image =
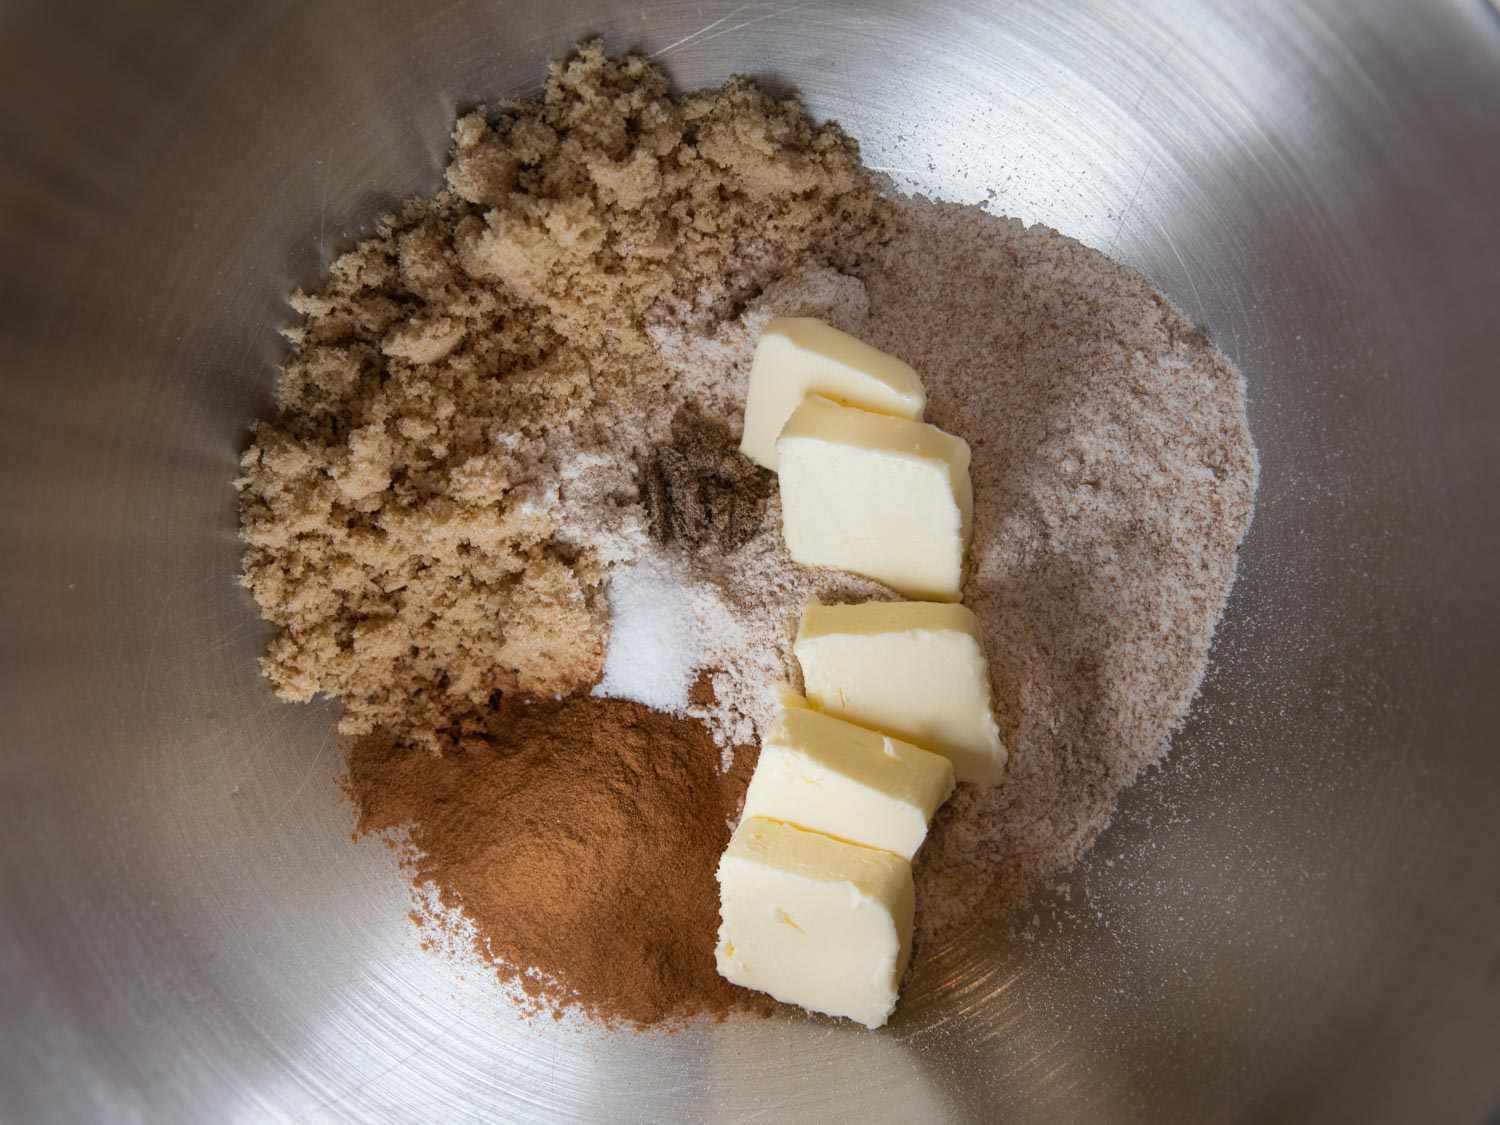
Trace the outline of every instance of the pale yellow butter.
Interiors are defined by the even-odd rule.
[[[800,698],[788,692],[778,718],[766,734],[745,800],[744,817],[766,816],[861,845],[884,849],[910,859],[923,843],[932,815],[954,789],[953,770],[947,759],[900,740],[807,708]]]
[[[958,779],[988,786],[998,780],[1008,756],[992,713],[989,671],[974,614],[962,605],[927,602],[898,602],[807,606],[794,644],[809,700],[821,710],[947,756]]]
[[[880,581],[907,596],[944,601],[958,600],[972,519],[972,488],[969,474],[970,450],[965,441],[928,424],[867,412],[812,395],[791,414],[778,442],[784,538],[792,558],[800,564],[844,569]]]
[[[891,852],[857,846],[764,817],[745,817],[736,830],[718,868],[721,898],[721,923],[715,957],[719,973],[732,982],[816,1012],[849,1018],[873,1029],[884,1024],[896,1004],[898,988],[910,957],[914,896],[910,863]]]
[[[926,403],[926,392],[916,372],[908,364],[814,318],[777,318],[768,323],[757,344],[748,385],[741,452],[755,462],[774,471],[778,466],[776,442],[787,420],[807,394],[816,393],[866,410],[920,420]]]

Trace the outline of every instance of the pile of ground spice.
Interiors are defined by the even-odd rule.
[[[1005,780],[991,792],[963,784],[938,815],[916,865],[918,932],[926,943],[942,942],[1016,902],[1076,862],[1108,824],[1119,795],[1144,769],[1162,759],[1204,677],[1212,636],[1233,582],[1239,545],[1251,521],[1258,469],[1246,416],[1244,380],[1212,343],[1136,274],[1069,238],[967,206],[900,200],[893,236],[858,279],[819,270],[783,279],[740,317],[723,322],[710,334],[664,325],[654,331],[665,362],[733,419],[742,406],[756,339],[767,318],[806,307],[913,365],[929,389],[927,419],[968,439],[973,451],[974,533],[963,600],[978,615],[991,665],[996,714],[1012,751]],[[781,540],[779,503],[773,494],[764,528],[730,558],[702,552],[681,558],[691,580],[716,587],[742,628],[736,653],[702,645],[704,662],[732,670],[716,686],[782,665],[794,676],[790,629],[823,574],[792,565]],[[822,601],[893,596],[887,591],[819,592]]]
[[[653,539],[664,545],[676,544],[693,551],[712,550],[722,555],[732,552],[755,535],[764,524],[766,502],[774,483],[773,475],[739,454],[727,424],[707,418],[695,403],[682,406],[673,422],[670,441],[653,449],[641,471],[641,498],[647,514]]]
[[[350,752],[346,783],[359,811],[359,833],[394,831],[413,881],[434,889],[439,910],[460,910],[472,924],[475,950],[539,1009],[578,1008],[602,1022],[647,1026],[671,1024],[699,1015],[721,1017],[733,1009],[769,1012],[769,1000],[729,984],[716,973],[713,949],[718,925],[717,862],[729,839],[728,823],[743,795],[745,771],[719,772],[719,754],[706,729],[633,703],[582,697],[559,701],[506,700],[489,746],[433,759],[379,738],[364,739]],[[428,912],[420,921],[442,926],[441,912]]]

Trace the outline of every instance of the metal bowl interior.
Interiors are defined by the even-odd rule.
[[[1500,730],[1495,315],[1500,306],[1500,23],[1483,3],[1118,3],[733,2],[200,5],[156,0],[140,5],[19,5],[0,18],[5,161],[0,166],[0,369],[4,370],[0,709],[9,719],[0,761],[0,1116],[10,1121],[655,1120],[894,1121],[1479,1120],[1500,1105],[1500,848]],[[250,420],[267,412],[287,290],[309,282],[392,201],[438,185],[452,117],[462,106],[537,89],[545,61],[591,33],[656,55],[685,88],[749,71],[844,123],[897,184],[1049,224],[1139,268],[1212,335],[1246,372],[1263,470],[1260,504],[1209,681],[1168,765],[1137,785],[1091,859],[1018,928],[984,928],[924,963],[896,1022],[882,1034],[788,1018],[655,1036],[605,1035],[511,1016],[488,981],[420,952],[390,855],[376,842],[352,843],[329,707],[280,705],[256,674],[263,629],[238,587],[234,473]]]

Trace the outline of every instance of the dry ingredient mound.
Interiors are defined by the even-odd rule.
[[[924,946],[939,943],[1025,896],[1076,862],[1109,823],[1119,795],[1144,769],[1162,759],[1204,677],[1213,632],[1233,583],[1238,547],[1250,524],[1258,471],[1246,416],[1244,380],[1220,352],[1139,276],[1070,238],[969,207],[914,199],[899,201],[892,235],[857,279],[817,270],[781,281],[740,315],[707,333],[663,325],[654,332],[666,361],[726,412],[741,408],[758,332],[772,315],[808,309],[913,365],[929,389],[927,419],[968,439],[973,451],[974,533],[963,600],[979,617],[990,662],[996,714],[1012,751],[1004,781],[988,793],[963,783],[938,815],[916,863],[917,927]],[[879,589],[828,594],[814,588],[828,573],[795,567],[781,542],[779,502],[773,494],[763,529],[732,556],[696,555],[689,562],[696,580],[720,584],[747,627],[747,651],[761,653],[762,678],[790,659],[788,633],[808,595],[847,601],[891,595]]]
[[[471,925],[474,949],[539,1009],[577,1008],[604,1022],[651,1026],[739,1009],[766,1012],[770,1001],[729,984],[715,972],[714,945],[719,920],[715,868],[729,838],[727,821],[743,792],[744,776],[719,775],[717,750],[704,727],[627,702],[578,697],[561,701],[506,701],[492,747],[433,759],[379,739],[364,739],[350,753],[346,783],[358,809],[359,833],[392,832],[415,884],[433,889],[438,907],[418,920],[441,929],[448,924],[443,911],[460,911]]]
[[[649,1024],[732,1002],[700,958],[670,981],[663,969],[634,1008],[621,997],[690,944],[711,962],[711,863],[672,864],[652,843],[639,856],[600,855],[590,875],[616,886],[655,853],[664,882],[655,891],[697,935],[647,927],[605,932],[602,890],[549,867],[549,899],[512,863],[515,854],[564,854],[579,863],[586,844],[660,834],[686,857],[722,848],[725,818],[734,819],[737,789],[712,800],[697,769],[708,738],[742,789],[752,745],[773,716],[768,686],[798,676],[790,645],[800,609],[812,597],[829,602],[891,597],[880,585],[847,574],[798,567],[786,555],[771,481],[734,453],[755,338],[773,315],[816,315],[908,361],[924,377],[931,419],[972,445],[976,532],[964,596],[983,626],[999,719],[1012,755],[1004,784],[985,793],[964,784],[940,813],[917,863],[919,948],[941,943],[1075,863],[1108,823],[1120,791],[1164,755],[1201,682],[1249,522],[1257,477],[1242,379],[1213,346],[1142,278],[1053,230],[990,215],[980,209],[880,196],[851,140],[742,81],[674,99],[657,69],[637,58],[609,60],[593,45],[555,67],[541,99],[462,117],[456,128],[446,190],[385,218],[376,236],[335,262],[326,288],[292,300],[303,317],[281,376],[277,417],[257,427],[240,482],[246,584],[276,630],[264,672],[285,699],[326,694],[344,705],[341,731],[358,736],[349,781],[366,831],[406,826],[416,881],[475,924],[482,952],[549,1004],[575,1004],[607,1019]],[[690,777],[642,775],[633,741],[643,729],[682,749]],[[649,695],[675,714],[591,698],[523,705],[523,696]],[[623,933],[626,978],[599,976],[601,947]],[[594,827],[571,835],[561,826],[575,803]]]
[[[727,424],[707,418],[695,404],[682,407],[673,422],[671,440],[655,449],[641,469],[641,495],[654,541],[664,545],[679,545],[696,551],[711,549],[721,554],[731,553],[755,535],[764,526],[766,502],[774,483],[773,475],[739,454]]]
[[[713,323],[779,275],[814,261],[855,268],[888,233],[890,209],[857,159],[856,145],[835,126],[813,126],[794,100],[774,100],[746,80],[674,99],[661,72],[639,57],[611,60],[593,43],[551,70],[542,98],[466,115],[457,122],[446,190],[381,220],[378,234],[334,262],[326,288],[291,299],[303,322],[287,333],[294,350],[280,373],[277,417],[258,426],[242,465],[243,581],[276,631],[262,664],[283,699],[305,701],[320,693],[343,701],[342,732],[380,735],[435,752],[487,743],[496,699],[506,693],[564,695],[598,680],[607,636],[606,571],[649,541],[635,466],[666,437],[684,393],[660,362],[645,328],[648,319],[684,325]]]
[[[878,346],[897,350],[927,378],[930,420],[968,436],[974,447],[975,539],[963,598],[981,621],[994,682],[997,719],[1008,735],[1011,757],[1004,784],[987,795],[963,786],[919,860],[919,910],[924,935],[935,940],[1022,896],[1076,862],[1108,824],[1121,791],[1165,754],[1204,678],[1213,633],[1234,582],[1238,549],[1251,521],[1258,474],[1241,376],[1212,343],[1136,274],[1057,232],[954,205],[914,201],[905,207],[902,229],[866,276],[870,305],[867,336]]]

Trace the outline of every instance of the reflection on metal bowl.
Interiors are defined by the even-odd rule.
[[[8,109],[0,177],[0,354],[3,358],[3,749],[0,753],[0,1117],[14,1121],[616,1120],[851,1121],[1481,1120],[1500,1103],[1500,848],[1500,730],[1495,316],[1500,307],[1500,26],[1481,3],[1170,3],[752,2],[246,5],[222,9],[155,0],[143,5],[19,5],[0,18],[0,84]],[[843,122],[897,184],[1048,223],[1140,269],[1211,333],[1247,374],[1263,468],[1260,505],[1207,689],[1168,766],[1135,787],[1091,861],[1018,932],[985,929],[927,958],[886,1033],[790,1018],[698,1028],[671,1037],[611,1036],[512,1017],[482,976],[462,977],[418,948],[390,857],[377,843],[350,844],[329,707],[279,705],[256,674],[259,623],[238,587],[233,474],[249,421],[267,410],[285,298],[396,197],[434,189],[457,108],[536,89],[545,60],[590,33],[655,54],[686,87],[750,71]]]

